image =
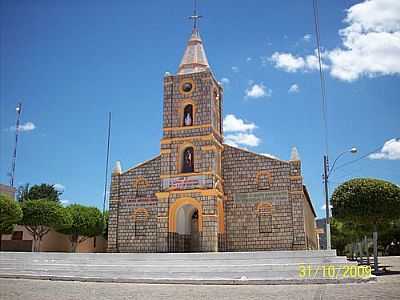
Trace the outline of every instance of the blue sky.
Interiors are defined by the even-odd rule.
[[[190,21],[186,18],[192,11],[192,1],[20,1],[2,0],[0,6],[0,129],[0,183],[7,183],[14,139],[15,107],[18,101],[23,101],[22,122],[16,172],[16,184],[45,182],[65,186],[63,200],[102,207],[108,110],[112,112],[111,163],[121,159],[123,170],[158,154],[161,135],[162,97],[162,81],[165,71],[176,72],[191,30]],[[210,64],[216,76],[225,85],[224,112],[237,127],[225,133],[231,142],[255,152],[272,154],[282,159],[289,159],[292,146],[296,146],[302,160],[303,175],[318,215],[323,216],[322,160],[324,152],[324,141],[319,80],[314,53],[316,46],[313,18],[312,1],[234,1],[199,0],[200,13],[204,16],[200,23],[200,30]],[[341,152],[356,145],[360,154],[343,156],[338,166],[378,148],[378,153],[335,171],[331,178],[330,190],[351,177],[377,177],[400,184],[400,142],[389,140],[400,137],[400,8],[396,0],[350,1],[334,1],[320,0],[321,45],[325,69],[328,109],[329,153],[332,160]]]

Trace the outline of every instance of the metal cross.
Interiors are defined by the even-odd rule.
[[[190,18],[188,19],[192,19],[193,21],[193,29],[196,30],[198,25],[198,20],[203,17],[201,15],[197,15],[197,0],[194,0],[194,6],[193,15],[188,17]]]

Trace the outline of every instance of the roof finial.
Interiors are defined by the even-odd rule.
[[[192,19],[193,21],[193,31],[196,31],[197,30],[198,22],[199,19],[203,17],[201,15],[197,15],[197,0],[194,0],[194,6],[193,15],[188,17],[190,18],[188,19]]]

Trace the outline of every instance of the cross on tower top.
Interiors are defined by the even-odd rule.
[[[192,19],[193,21],[193,30],[197,30],[198,22],[199,19],[203,17],[202,16],[197,14],[197,0],[194,0],[194,4],[193,4],[194,6],[193,15],[188,17],[190,18],[188,19]]]

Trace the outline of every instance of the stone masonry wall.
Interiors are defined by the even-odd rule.
[[[110,201],[110,218],[109,223],[108,252],[156,252],[157,246],[157,199],[154,194],[160,190],[160,156],[157,157],[128,170],[120,174],[113,174],[112,179]]]
[[[304,195],[296,190],[300,184],[302,190],[300,171],[300,164],[294,165],[290,162],[270,158],[226,145],[224,145],[223,159],[222,163],[224,183],[224,191],[226,196],[225,211],[225,222],[227,250],[232,251],[278,250],[305,249],[303,208],[303,199]],[[266,180],[267,184],[262,185],[262,180]],[[265,206],[267,214],[262,213]]]

